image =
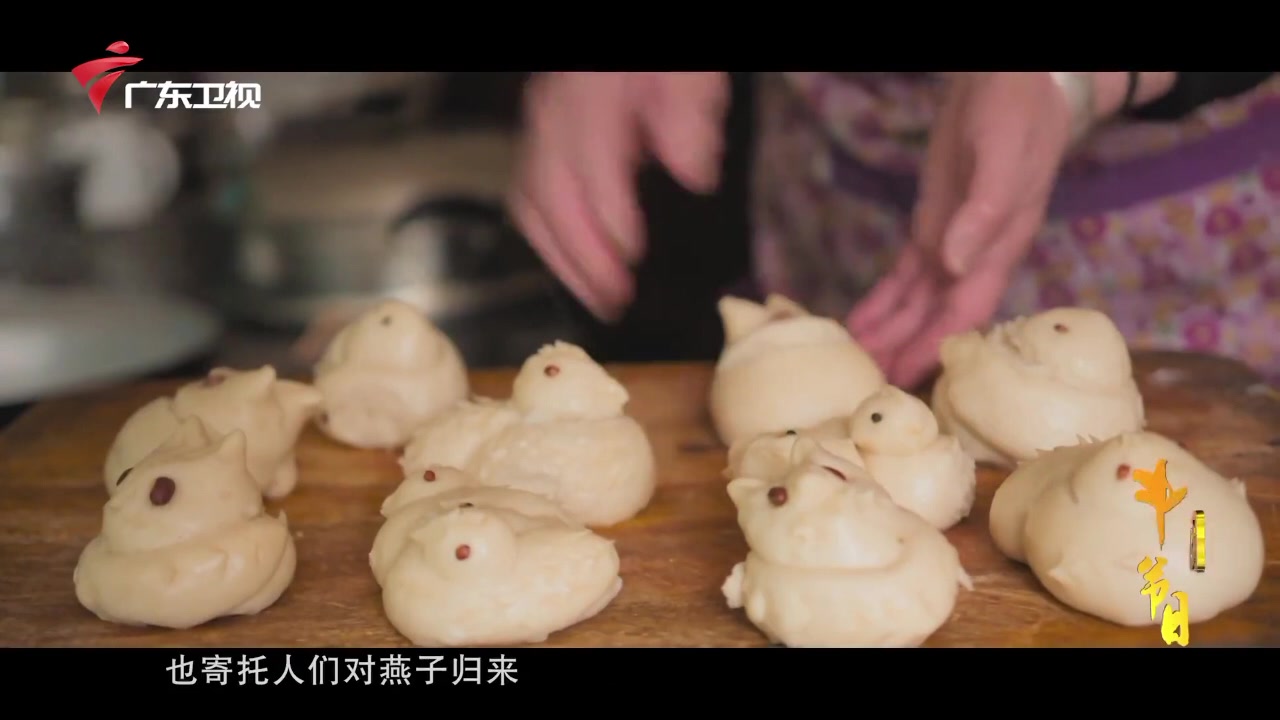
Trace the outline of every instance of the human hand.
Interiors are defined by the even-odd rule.
[[[526,96],[526,126],[521,161],[509,199],[511,215],[528,241],[572,293],[599,319],[614,320],[632,300],[634,281],[630,269],[645,253],[644,225],[635,190],[635,174],[647,155],[654,155],[680,183],[695,192],[712,192],[718,184],[723,140],[722,121],[728,98],[728,79],[725,73],[653,73],[548,73],[531,80]]]
[[[1071,140],[1073,113],[1065,94],[1049,73],[1010,72],[1006,73],[956,73],[949,78],[946,94],[931,134],[909,240],[891,269],[854,308],[846,321],[852,333],[880,363],[892,384],[908,387],[920,382],[936,367],[939,347],[945,336],[982,326],[994,316],[1015,267],[1024,257],[1041,226],[1059,166]]]

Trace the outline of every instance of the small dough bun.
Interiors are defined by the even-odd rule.
[[[104,508],[102,531],[83,551],[73,577],[79,603],[106,622],[188,629],[222,616],[257,614],[274,603],[292,582],[297,554],[283,513],[275,519],[265,513],[260,492],[246,468],[246,437],[242,431],[231,432],[211,446],[195,443],[204,431],[193,418],[172,439],[130,470]]]
[[[319,391],[304,383],[279,379],[273,366],[265,365],[254,370],[242,371],[221,367],[211,370],[204,379],[184,385],[171,397],[157,398],[136,411],[120,429],[108,453],[104,468],[104,484],[109,494],[115,493],[121,476],[174,434],[183,420],[196,417],[212,436],[217,438],[237,430],[243,431],[247,439],[248,468],[265,497],[276,499],[288,495],[296,485],[295,447],[303,428],[319,410],[322,400]]]
[[[1106,315],[1090,309],[1057,308],[997,325],[985,336],[975,331],[953,336],[943,342],[940,352],[942,373],[934,388],[933,409],[944,431],[957,437],[966,451],[977,460],[1007,467],[1034,458],[1039,451],[1074,444],[1079,437],[1107,439],[1121,433],[1140,430],[1145,426],[1144,403],[1133,377],[1130,356],[1123,336]]]
[[[525,361],[514,382],[510,400],[477,399],[460,403],[418,428],[402,455],[401,465],[408,477],[438,464],[457,467],[476,477],[482,485],[512,487],[544,495],[562,507],[570,517],[591,527],[611,526],[634,517],[649,504],[656,487],[656,468],[652,447],[643,426],[624,412],[630,396],[624,386],[578,346],[558,341],[540,349]]]
[[[717,433],[726,446],[754,436],[816,426],[828,420],[851,415],[860,402],[886,382],[882,371],[839,322],[809,314],[804,308],[778,295],[771,295],[763,305],[733,297],[722,298],[719,307],[725,330],[725,345],[715,370],[710,393],[710,411]]]
[[[738,512],[738,520],[750,548],[746,561],[736,566],[722,588],[731,608],[744,607],[749,619],[772,640],[794,647],[918,646],[951,617],[959,587],[971,587],[971,581],[959,563],[958,554],[942,534],[914,514],[895,505],[886,492],[864,472],[832,472],[831,464],[840,460],[818,451],[813,464],[796,467],[776,485],[756,478],[738,478],[727,487]]]
[[[347,445],[364,448],[402,448],[415,428],[468,396],[469,384],[465,363],[455,344],[414,306],[398,300],[386,300],[363,313],[336,335],[315,367],[315,384],[324,395],[324,412],[317,421],[320,428],[332,438]]]
[[[885,488],[896,504],[915,513],[940,530],[948,529],[968,516],[976,495],[976,463],[962,448],[958,438],[941,434],[934,415],[923,401],[891,385],[887,385],[861,404],[849,423],[852,441],[861,454],[864,466],[878,484]]]
[[[731,480],[740,477],[749,477],[770,481],[781,479],[796,466],[811,463],[811,458],[816,451],[821,450],[848,464],[858,467],[863,466],[863,460],[851,439],[840,437],[838,432],[826,432],[811,430],[791,430],[757,436],[739,441],[730,446],[728,452],[728,464],[724,472],[725,477]]]
[[[1169,592],[1182,591],[1188,596],[1191,624],[1208,620],[1248,599],[1259,585],[1265,563],[1264,539],[1259,521],[1250,505],[1242,481],[1225,479],[1171,440],[1151,432],[1135,432],[1049,451],[1019,466],[995,493],[990,514],[990,530],[1000,550],[1012,559],[1027,563],[1047,590],[1066,605],[1115,623],[1130,626],[1159,625],[1164,611],[1158,607],[1154,619],[1148,598],[1140,593],[1146,582],[1137,568],[1144,558],[1166,557],[1163,573]],[[1165,543],[1161,548],[1154,509],[1134,496],[1143,490],[1139,473],[1154,472],[1162,462],[1171,492],[1187,491],[1181,502],[1165,515]],[[1194,512],[1206,513],[1205,572],[1193,572],[1188,554]],[[1167,606],[1176,611],[1178,603],[1170,594]]]
[[[500,646],[542,642],[552,633],[593,617],[611,602],[621,589],[618,556],[612,542],[565,518],[548,500],[522,491],[497,488],[470,489],[462,488],[406,505],[392,515],[379,534],[370,559],[383,590],[384,609],[391,624],[417,646]]]

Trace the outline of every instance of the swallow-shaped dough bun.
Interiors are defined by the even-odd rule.
[[[292,581],[296,561],[295,546],[283,512],[277,519],[266,515],[259,489],[246,468],[246,435],[238,429],[210,445],[203,442],[208,435],[196,419],[188,419],[170,439],[129,471],[103,509],[102,532],[86,546],[73,575],[78,602],[104,620],[124,624],[188,629],[219,617],[256,614],[276,602]]]
[[[542,642],[553,633],[591,618],[607,606],[620,591],[619,559],[613,543],[565,517],[549,500],[523,491],[496,487],[460,487],[394,507],[376,540],[369,560],[383,592],[384,611],[394,627],[417,646],[496,646]]]
[[[515,380],[510,400],[480,399],[462,402],[420,427],[402,455],[401,464],[408,478],[436,465],[454,466],[472,475],[483,485],[506,486],[542,494],[556,502],[570,517],[591,527],[609,526],[631,518],[648,505],[656,486],[655,463],[650,442],[642,426],[623,412],[630,394],[582,349],[570,343],[558,342],[544,347],[525,361]]]
[[[748,618],[772,641],[795,647],[908,647],[920,645],[951,617],[960,587],[972,588],[955,549],[940,532],[916,515],[899,507],[864,471],[834,473],[829,465],[840,461],[817,452],[813,464],[797,466],[779,483],[752,478],[738,478],[727,487],[738,512],[738,522],[751,549],[745,561],[736,565],[722,587],[730,608],[744,607]]]
[[[502,487],[481,485],[476,478],[460,470],[446,466],[433,466],[418,474],[405,478],[392,494],[384,500],[380,511],[385,521],[375,539],[370,555],[370,565],[379,584],[384,580],[387,570],[407,541],[409,533],[420,524],[422,518],[469,503],[509,510],[534,519],[547,519],[573,524],[572,520],[548,498],[528,492]]]
[[[1247,600],[1259,585],[1265,562],[1264,539],[1258,519],[1248,501],[1243,481],[1227,480],[1172,441],[1156,433],[1140,431],[1048,451],[1020,465],[995,492],[990,513],[990,530],[998,548],[1011,559],[1027,563],[1047,590],[1066,605],[1115,623],[1129,626],[1160,625],[1164,610],[1152,607],[1141,591],[1146,582],[1138,568],[1145,558],[1164,557],[1163,577],[1168,580],[1168,606],[1177,611],[1178,602],[1170,593],[1181,590],[1187,594],[1191,624],[1209,619]],[[1164,517],[1165,541],[1161,549],[1155,508],[1136,497],[1148,482],[1164,497],[1158,470],[1162,463],[1170,494],[1186,494]],[[1192,571],[1190,557],[1192,520],[1197,509],[1205,513],[1205,572]],[[1156,473],[1154,482],[1145,473]]]
[[[175,433],[183,419],[198,418],[216,438],[241,429],[247,439],[248,468],[264,496],[275,499],[286,496],[295,488],[297,477],[295,447],[302,430],[321,405],[321,393],[307,384],[279,379],[273,366],[265,365],[255,370],[239,371],[228,368],[214,368],[204,379],[184,385],[171,397],[158,398],[138,409],[120,429],[108,453],[104,468],[104,482],[109,494],[114,494],[123,474]]]
[[[1124,337],[1105,314],[1084,308],[1057,308],[1028,317],[1022,317],[997,325],[986,335],[973,331],[946,338],[940,349],[942,373],[934,387],[932,407],[943,430],[959,439],[966,452],[977,460],[1007,467],[1036,456],[1038,451],[1076,443],[1078,436],[1106,439],[1123,432],[1139,430],[1145,426],[1144,403],[1132,373],[1131,361]]]
[[[976,462],[962,449],[957,437],[941,434],[935,417],[924,402],[894,386],[887,385],[862,403],[850,422],[851,438],[862,458],[863,464],[874,480],[886,490],[897,505],[915,513],[940,530],[948,529],[967,517],[974,502],[976,486]]]
[[[415,428],[466,397],[470,388],[464,360],[452,340],[411,304],[389,299],[364,312],[336,335],[315,367],[315,383],[324,396],[324,411],[317,423],[328,436],[350,446],[365,448],[402,448]]]
[[[754,436],[812,427],[831,419],[851,415],[860,402],[886,382],[882,371],[839,322],[810,314],[807,310],[779,295],[771,295],[763,305],[735,297],[724,297],[718,305],[725,331],[725,345],[715,369],[710,392],[710,413],[721,442],[728,446]]]

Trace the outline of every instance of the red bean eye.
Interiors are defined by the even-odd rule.
[[[556,365],[547,365],[544,369],[544,374],[548,377],[553,377],[557,376],[560,372],[560,368]]]
[[[782,506],[787,502],[788,496],[786,489],[780,486],[774,486],[768,492],[768,501],[775,506]]]
[[[1116,473],[1116,479],[1121,480],[1126,479],[1129,475],[1131,469],[1128,464],[1122,464],[1117,466]]]
[[[832,467],[828,466],[824,466],[824,469],[841,479],[843,481],[847,481],[847,478],[844,473]]]
[[[470,546],[466,544],[463,544],[456,547],[455,554],[456,559],[460,561],[467,560],[471,554],[471,550]]]
[[[1062,323],[1058,323],[1053,326],[1054,330],[1059,333],[1064,333],[1068,332],[1068,327]]]
[[[437,478],[436,473],[432,470],[429,469],[424,472],[423,477],[424,481],[429,482],[434,482]]]
[[[174,496],[176,491],[176,484],[174,480],[168,477],[161,476],[156,479],[149,494],[149,499],[152,504],[156,506],[163,506],[168,504]]]

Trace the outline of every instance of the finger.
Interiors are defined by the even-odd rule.
[[[538,174],[529,191],[529,199],[539,211],[556,245],[562,249],[589,287],[590,306],[595,314],[603,320],[613,320],[631,300],[633,291],[632,276],[615,245],[608,239],[606,231],[598,223],[586,198],[584,187],[563,157],[553,156],[535,164]]]
[[[905,294],[924,271],[924,260],[919,248],[912,244],[907,244],[899,254],[893,266],[853,308],[846,323],[851,333],[857,336],[874,332],[877,325],[899,305]]]
[[[557,242],[544,218],[523,193],[514,192],[508,202],[509,213],[529,243],[564,286],[596,317],[603,317],[607,314],[598,306],[594,291],[579,267]]]
[[[693,192],[710,193],[718,187],[723,149],[723,123],[728,97],[727,76],[723,73],[670,73],[658,80],[650,76],[649,93],[642,105],[641,112],[652,151],[678,182]]]
[[[626,263],[634,265],[643,255],[643,220],[636,196],[635,173],[640,154],[639,136],[641,129],[637,116],[628,111],[626,94],[634,84],[634,79],[623,77],[616,82],[601,85],[584,105],[580,120],[572,124],[564,123],[558,129],[564,147],[571,148],[576,160],[574,164],[595,214]]]
[[[963,275],[971,267],[976,256],[999,235],[1018,207],[1019,196],[1029,188],[1021,180],[1019,172],[1024,155],[1018,143],[980,138],[975,150],[973,171],[963,201],[949,221],[942,240],[941,257],[947,270],[957,276]]]
[[[858,337],[859,342],[869,351],[884,368],[892,365],[899,351],[911,341],[926,325],[931,314],[936,313],[939,288],[933,278],[926,274],[918,278],[906,292],[900,305],[871,332]]]
[[[1043,226],[1045,214],[1041,207],[1019,211],[1010,219],[996,239],[977,254],[971,262],[971,266],[990,266],[1010,271],[1019,264],[1032,245],[1036,236]]]
[[[957,282],[948,293],[940,313],[905,347],[898,354],[888,374],[891,383],[907,389],[922,381],[937,365],[940,345],[946,337],[981,326],[995,314],[1008,282],[1008,272],[996,266],[983,266]]]

